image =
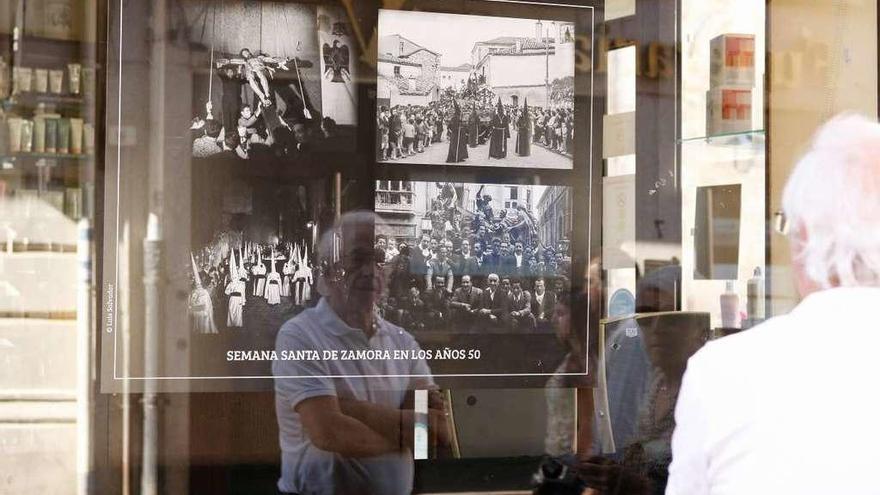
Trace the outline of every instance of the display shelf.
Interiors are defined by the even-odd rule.
[[[91,159],[95,155],[81,154],[69,154],[47,153],[16,153],[14,154],[0,155],[0,162],[10,162],[30,160],[51,159],[51,160],[82,161]]]
[[[732,164],[737,169],[743,172],[755,166],[763,167],[766,159],[766,138],[763,130],[752,131],[711,136],[705,136],[681,140],[681,156],[684,163],[708,165],[706,164]]]
[[[41,103],[53,106],[58,106],[66,108],[81,109],[86,106],[90,102],[81,95],[27,92],[14,95],[8,98],[3,101],[3,106],[7,108],[17,106],[36,107]]]
[[[686,138],[678,140],[680,144],[697,143],[703,143],[718,146],[740,146],[748,144],[764,146],[765,142],[765,129],[756,129],[744,131]]]

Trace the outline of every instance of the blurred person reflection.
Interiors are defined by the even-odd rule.
[[[589,485],[603,493],[617,493],[618,486],[627,486],[628,491],[619,493],[660,494],[665,490],[671,456],[671,438],[675,423],[673,413],[687,359],[704,344],[707,330],[693,314],[668,312],[674,309],[675,289],[680,283],[680,266],[674,263],[652,271],[640,279],[637,286],[637,317],[619,320],[606,326],[605,363],[607,381],[608,413],[615,452],[601,457],[596,456],[581,462],[579,469]],[[597,434],[593,452],[599,452],[601,442]]]
[[[443,439],[443,406],[424,359],[346,359],[340,354],[346,351],[420,351],[419,345],[409,333],[379,317],[376,310],[385,286],[374,245],[374,234],[379,218],[371,211],[344,214],[321,239],[318,253],[321,270],[318,289],[322,297],[317,306],[306,310],[284,324],[277,337],[276,348],[279,358],[273,364],[282,463],[278,489],[281,494],[405,494],[412,492],[414,415],[410,390],[429,389],[429,429]],[[315,351],[321,355],[320,359],[284,359],[282,352]],[[339,351],[340,359],[324,359],[323,351]]]
[[[677,426],[672,441],[673,456],[667,493],[692,495],[741,493],[852,494],[880,494],[876,472],[877,446],[880,442],[880,396],[875,392],[880,365],[877,355],[880,339],[876,321],[880,300],[880,125],[861,117],[842,115],[819,129],[810,149],[795,167],[783,192],[782,207],[787,222],[793,274],[801,301],[789,314],[778,316],[750,330],[709,343],[689,360],[675,414]]]
[[[590,446],[593,440],[593,393],[596,357],[594,336],[589,336],[587,319],[597,322],[602,308],[597,302],[602,300],[602,286],[600,265],[597,259],[588,266],[585,284],[589,292],[577,292],[568,297],[560,297],[554,305],[551,323],[557,338],[566,351],[565,357],[544,386],[548,412],[548,424],[545,439],[545,453],[554,456],[574,455],[580,446]],[[589,315],[581,312],[587,310],[589,297]],[[583,389],[574,395],[572,389]]]

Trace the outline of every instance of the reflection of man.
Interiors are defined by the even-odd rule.
[[[322,271],[319,281],[319,290],[323,297],[317,306],[306,310],[284,324],[275,340],[279,359],[273,362],[282,463],[278,489],[283,494],[409,494],[413,488],[413,455],[409,450],[413,444],[414,412],[404,405],[409,389],[434,389],[427,363],[422,359],[318,359],[283,360],[283,352],[314,351],[321,355],[326,351],[419,351],[419,346],[409,333],[377,316],[377,307],[384,285],[375,257],[373,234],[378,217],[369,211],[345,214],[322,239],[319,251],[319,261]],[[434,391],[428,394],[432,418],[441,420],[442,414],[435,409],[441,402]],[[442,435],[443,430],[434,425],[428,426]]]
[[[470,275],[463,275],[461,278],[461,286],[456,289],[449,305],[452,312],[453,324],[461,325],[462,329],[469,331],[474,322],[479,309],[483,291],[478,288],[474,288],[472,284]]]

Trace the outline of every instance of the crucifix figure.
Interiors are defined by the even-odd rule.
[[[249,49],[245,48],[240,51],[240,58],[217,61],[218,69],[224,65],[237,65],[242,66],[244,75],[250,86],[265,106],[271,106],[270,95],[269,78],[273,77],[276,70],[280,69],[285,70],[289,70],[287,63],[291,60],[287,58],[272,57],[260,54],[254,55]]]

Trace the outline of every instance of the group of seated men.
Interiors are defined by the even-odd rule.
[[[485,251],[474,252],[468,240],[462,240],[458,249],[453,249],[452,242],[423,237],[419,245],[411,248],[404,243],[397,248],[389,247],[387,239],[379,238],[377,248],[385,260],[384,269],[389,285],[388,294],[382,305],[383,317],[411,331],[427,330],[469,333],[477,332],[512,333],[550,332],[556,301],[567,296],[567,279],[563,274],[571,262],[563,254],[550,250],[538,256],[542,261],[536,262],[534,253],[527,254],[522,243],[513,243],[513,251],[506,242]]]

